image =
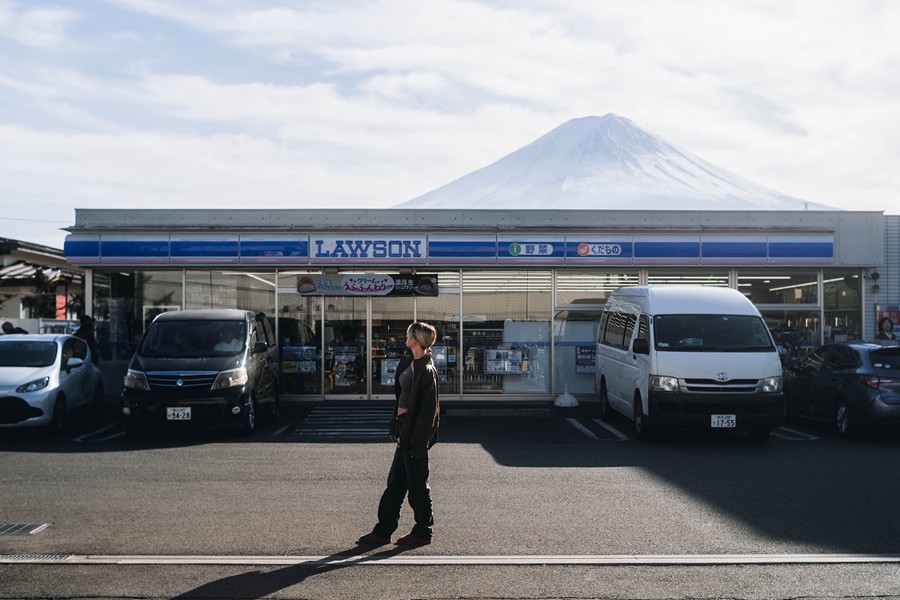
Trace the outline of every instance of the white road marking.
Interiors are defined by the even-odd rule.
[[[575,428],[583,434],[589,438],[593,440],[599,441],[599,437],[592,432],[573,418],[567,418],[566,420]]]
[[[783,426],[782,425],[779,429],[790,433],[807,440],[817,440],[821,438],[799,431]]]
[[[900,554],[725,554],[645,555],[635,554],[613,555],[484,555],[480,556],[379,554],[376,548],[373,554],[322,556],[247,556],[121,555],[0,555],[0,564],[34,564],[125,565],[293,565],[360,564],[383,565],[633,565],[732,565],[900,563]]]
[[[295,425],[294,423],[289,423],[279,429],[270,436],[269,437],[273,438],[281,436],[286,430]]]
[[[631,439],[628,436],[617,429],[599,419],[591,419],[596,423],[610,432],[617,437],[617,441],[627,441]]]
[[[76,437],[71,440],[74,442],[82,442],[86,439],[94,435],[97,435],[119,425],[119,422],[114,422],[95,431]]]

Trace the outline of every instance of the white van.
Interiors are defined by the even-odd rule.
[[[764,441],[783,418],[782,368],[772,337],[759,312],[744,295],[733,289],[696,286],[637,286],[619,288],[610,295],[600,323],[597,344],[596,391],[599,397],[601,416],[607,417],[611,409],[632,418],[639,439],[645,439],[653,428],[665,426],[748,430],[752,440]]]

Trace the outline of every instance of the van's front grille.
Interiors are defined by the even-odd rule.
[[[147,379],[151,389],[156,388],[189,389],[193,390],[200,389],[210,389],[218,374],[217,372],[187,372],[183,373],[173,372],[147,372]]]
[[[742,394],[751,393],[755,393],[760,392],[762,381],[754,379],[736,379],[728,381],[718,381],[710,379],[685,379],[681,381],[681,388],[683,392],[696,393],[713,393],[717,394],[728,393]]]

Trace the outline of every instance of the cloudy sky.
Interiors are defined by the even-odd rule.
[[[295,0],[0,0],[0,236],[60,247],[77,208],[358,208],[386,208],[420,195],[505,156],[572,118],[614,112],[688,151],[755,182],[793,196],[849,210],[877,210],[897,214],[900,204],[900,4],[891,0],[648,0],[583,2],[576,0]]]

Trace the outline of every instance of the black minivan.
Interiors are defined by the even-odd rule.
[[[276,341],[265,314],[236,309],[203,309],[166,312],[156,317],[143,335],[127,371],[122,398],[122,424],[129,436],[151,428],[205,426],[232,426],[248,436],[254,431],[258,415],[277,417],[279,410],[279,389]]]

